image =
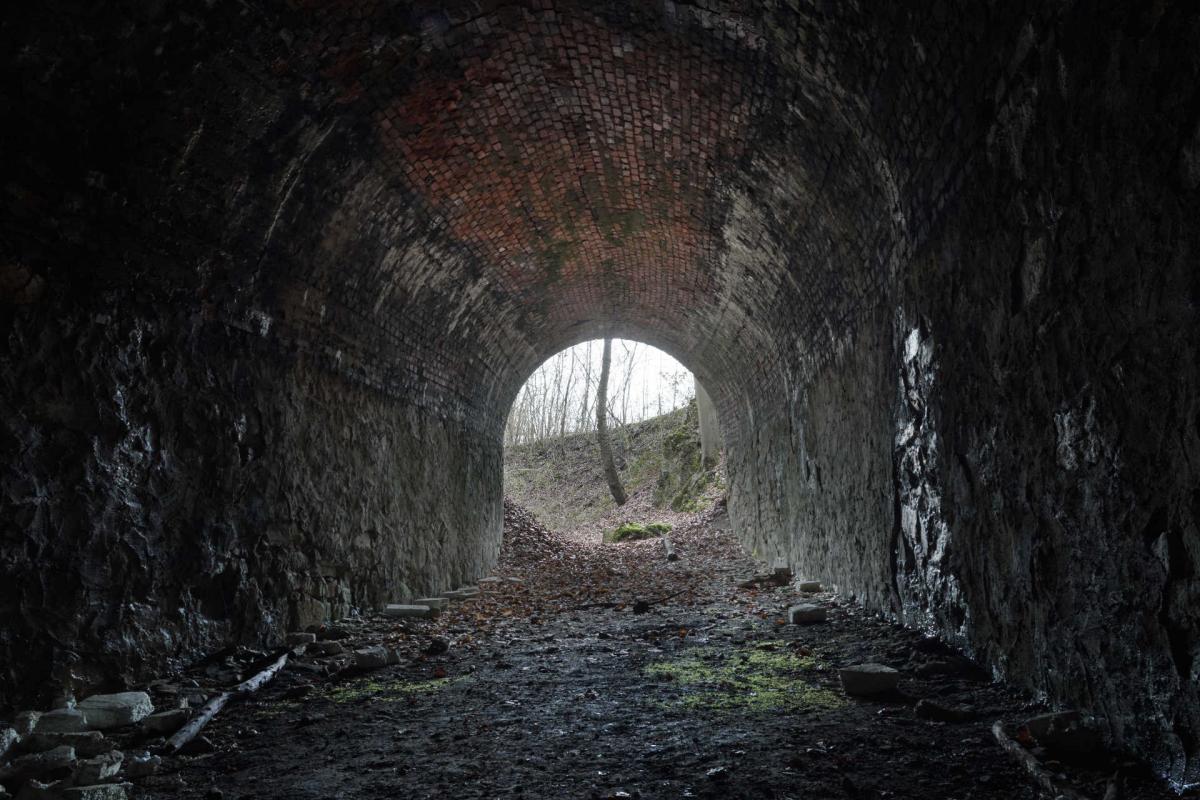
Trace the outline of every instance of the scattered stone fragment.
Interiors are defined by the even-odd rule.
[[[373,646],[354,651],[354,666],[359,669],[376,669],[388,665],[388,654],[385,648],[381,646]]]
[[[38,733],[65,733],[86,731],[89,726],[84,713],[78,708],[59,708],[41,715],[36,724],[34,731]]]
[[[967,722],[975,718],[974,712],[969,709],[944,705],[928,699],[919,700],[914,709],[916,716],[927,720],[955,723]]]
[[[808,580],[806,581],[801,581],[798,586],[799,591],[803,592],[814,593],[822,591],[822,584],[818,581]]]
[[[89,786],[100,783],[114,776],[120,771],[124,758],[123,754],[119,751],[112,751],[106,754],[77,762],[73,780],[76,785]]]
[[[419,606],[427,606],[431,609],[441,611],[447,606],[448,602],[446,598],[442,597],[424,597],[413,600],[412,605]]]
[[[384,609],[383,615],[394,618],[413,618],[428,619],[436,616],[437,612],[427,605],[388,604]]]
[[[827,621],[827,609],[822,606],[814,604],[800,604],[789,607],[787,616],[789,624],[813,624]]]
[[[162,762],[162,757],[144,751],[132,755],[125,763],[124,770],[125,777],[138,778],[155,774],[160,769]]]
[[[151,714],[142,721],[142,726],[146,731],[158,734],[167,735],[172,734],[184,725],[190,717],[189,710],[177,708]]]
[[[98,731],[87,731],[83,732],[57,733],[35,733],[23,740],[22,746],[26,751],[36,753],[46,752],[62,746],[73,747],[78,758],[90,758],[110,751],[115,748],[115,744]]]
[[[329,656],[332,655],[340,655],[346,652],[344,646],[338,642],[334,641],[318,641],[309,646],[309,652],[319,655]]]
[[[780,557],[775,559],[772,565],[772,575],[775,582],[781,585],[785,585],[791,581],[793,577],[793,572],[785,558]]]
[[[22,738],[32,734],[41,716],[41,712],[35,711],[24,711],[16,715],[13,722],[13,727]]]
[[[294,646],[310,644],[316,642],[316,634],[305,632],[293,632],[287,634],[285,641],[288,646]]]
[[[838,673],[844,690],[847,694],[855,696],[868,696],[882,694],[892,691],[897,687],[900,676],[899,672],[888,666],[877,664],[863,664],[841,668]]]
[[[16,759],[6,766],[0,769],[0,782],[10,782],[17,783],[30,777],[55,777],[55,772],[67,773],[76,761],[75,749],[67,745],[42,753],[29,754]]]
[[[62,795],[63,800],[124,800],[128,797],[125,786],[121,784],[103,784],[91,786],[77,786],[63,790]]]
[[[136,723],[153,713],[154,707],[150,696],[144,692],[124,692],[115,694],[97,695],[87,698],[78,704],[78,710],[84,714],[89,728],[103,730],[120,727]]]
[[[8,727],[0,728],[0,762],[2,762],[9,751],[17,744],[21,741],[21,737],[14,728]]]

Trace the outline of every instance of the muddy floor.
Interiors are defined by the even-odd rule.
[[[784,625],[783,610],[802,596],[791,586],[740,587],[757,567],[711,519],[699,517],[671,533],[680,560],[667,562],[661,541],[596,546],[551,536],[510,508],[511,543],[497,575],[523,578],[523,584],[504,583],[453,607],[434,622],[399,622],[378,618],[340,623],[320,631],[328,656],[295,650],[281,675],[251,700],[228,708],[207,729],[197,755],[169,757],[159,774],[140,780],[134,796],[153,798],[663,798],[1034,798],[1047,796],[995,741],[990,726],[999,719],[1013,729],[1041,709],[930,639],[871,618],[826,592],[808,597],[830,607],[828,623],[806,626]],[[1049,760],[1048,768],[1074,790],[1098,800],[1115,788],[1127,799],[1171,796],[1135,764],[1117,759],[1086,769]],[[840,688],[837,667],[864,662],[884,663],[904,672],[898,691],[881,699],[850,699]],[[352,650],[374,643],[400,649],[399,664],[370,670],[352,668]],[[915,709],[922,697],[966,713],[970,720],[952,723],[923,719]],[[231,656],[226,667],[210,664],[202,675],[218,675],[238,662]],[[162,691],[198,692],[188,681]]]

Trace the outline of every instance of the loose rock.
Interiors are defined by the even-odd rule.
[[[99,783],[114,776],[120,771],[124,758],[123,754],[119,751],[113,751],[106,754],[89,759],[83,760],[77,763],[73,781],[76,785],[89,786]]]
[[[814,593],[822,591],[822,584],[818,581],[809,580],[807,581],[801,581],[798,585],[799,591],[803,592]]]
[[[155,774],[161,768],[162,758],[144,751],[135,755],[125,761],[124,774],[130,778],[139,778]]]
[[[75,749],[66,745],[46,752],[26,755],[14,760],[8,765],[0,769],[0,781],[18,783],[23,780],[35,777],[56,777],[54,773],[67,773],[76,761]]]
[[[383,611],[385,616],[396,618],[414,618],[427,619],[436,616],[436,612],[430,606],[426,605],[388,604]]]
[[[427,606],[431,609],[439,611],[444,610],[449,602],[443,597],[424,597],[413,600],[412,605],[419,606]]]
[[[789,607],[787,616],[789,624],[813,624],[827,621],[827,610],[825,607],[813,604],[800,604]]]
[[[70,733],[36,733],[23,740],[22,747],[29,752],[36,753],[46,752],[62,746],[74,747],[77,758],[90,758],[110,751],[115,748],[115,744],[105,738],[100,731],[86,731]]]
[[[65,733],[86,731],[89,726],[84,714],[81,710],[73,708],[59,708],[41,715],[36,724],[35,733]]]
[[[154,707],[150,696],[144,692],[125,692],[113,694],[92,696],[79,703],[77,708],[86,717],[88,728],[104,730],[130,725],[140,721],[154,712]]]
[[[354,666],[359,669],[376,669],[388,665],[388,652],[383,646],[374,646],[354,651]]]
[[[892,691],[897,687],[900,676],[899,672],[888,666],[877,664],[863,664],[843,668],[838,671],[844,691],[849,695],[858,696],[868,696],[882,694]]]

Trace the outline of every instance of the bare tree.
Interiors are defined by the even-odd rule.
[[[607,396],[611,359],[611,338],[605,338],[604,343],[597,396],[597,439],[601,455],[602,464],[609,487],[615,502],[619,506],[625,505],[627,497],[615,465],[607,427],[608,407]]]

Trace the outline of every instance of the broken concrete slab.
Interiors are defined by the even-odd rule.
[[[448,604],[448,599],[440,597],[426,597],[418,598],[412,601],[412,605],[421,606],[427,606],[431,609],[439,611],[444,610]]]
[[[373,646],[360,649],[354,651],[354,666],[359,669],[375,669],[387,666],[388,662],[388,652],[383,646]]]
[[[431,619],[439,613],[427,605],[393,604],[388,604],[383,611],[385,616],[393,618]]]
[[[120,771],[124,758],[123,752],[114,750],[103,755],[79,761],[76,764],[73,780],[74,785],[87,786],[94,785],[113,777]]]
[[[139,722],[155,711],[153,703],[148,693],[135,691],[101,695],[94,695],[80,702],[77,707],[86,717],[88,728],[102,730],[126,726]]]
[[[798,585],[798,590],[802,592],[814,593],[822,591],[822,585],[820,581],[810,580],[803,580]]]
[[[142,720],[142,727],[149,732],[164,735],[172,734],[184,725],[191,718],[188,710],[180,708],[175,708],[151,714]]]
[[[107,739],[98,731],[87,731],[83,732],[55,733],[35,733],[24,739],[21,748],[32,753],[42,753],[64,746],[74,747],[77,758],[90,758],[115,749],[115,743]]]
[[[869,696],[887,693],[896,689],[900,678],[900,672],[890,667],[879,664],[862,664],[842,668],[838,671],[844,691],[848,694],[855,696]]]
[[[789,624],[812,624],[821,623],[827,621],[827,609],[823,606],[812,604],[799,604],[788,608],[787,617]]]
[[[11,782],[18,783],[29,778],[43,778],[66,777],[76,761],[75,749],[66,745],[43,753],[29,754],[16,759],[6,766],[0,769],[0,782]]]
[[[84,713],[76,708],[59,708],[41,715],[36,724],[34,731],[38,733],[62,733],[79,732],[88,730],[89,725]]]

